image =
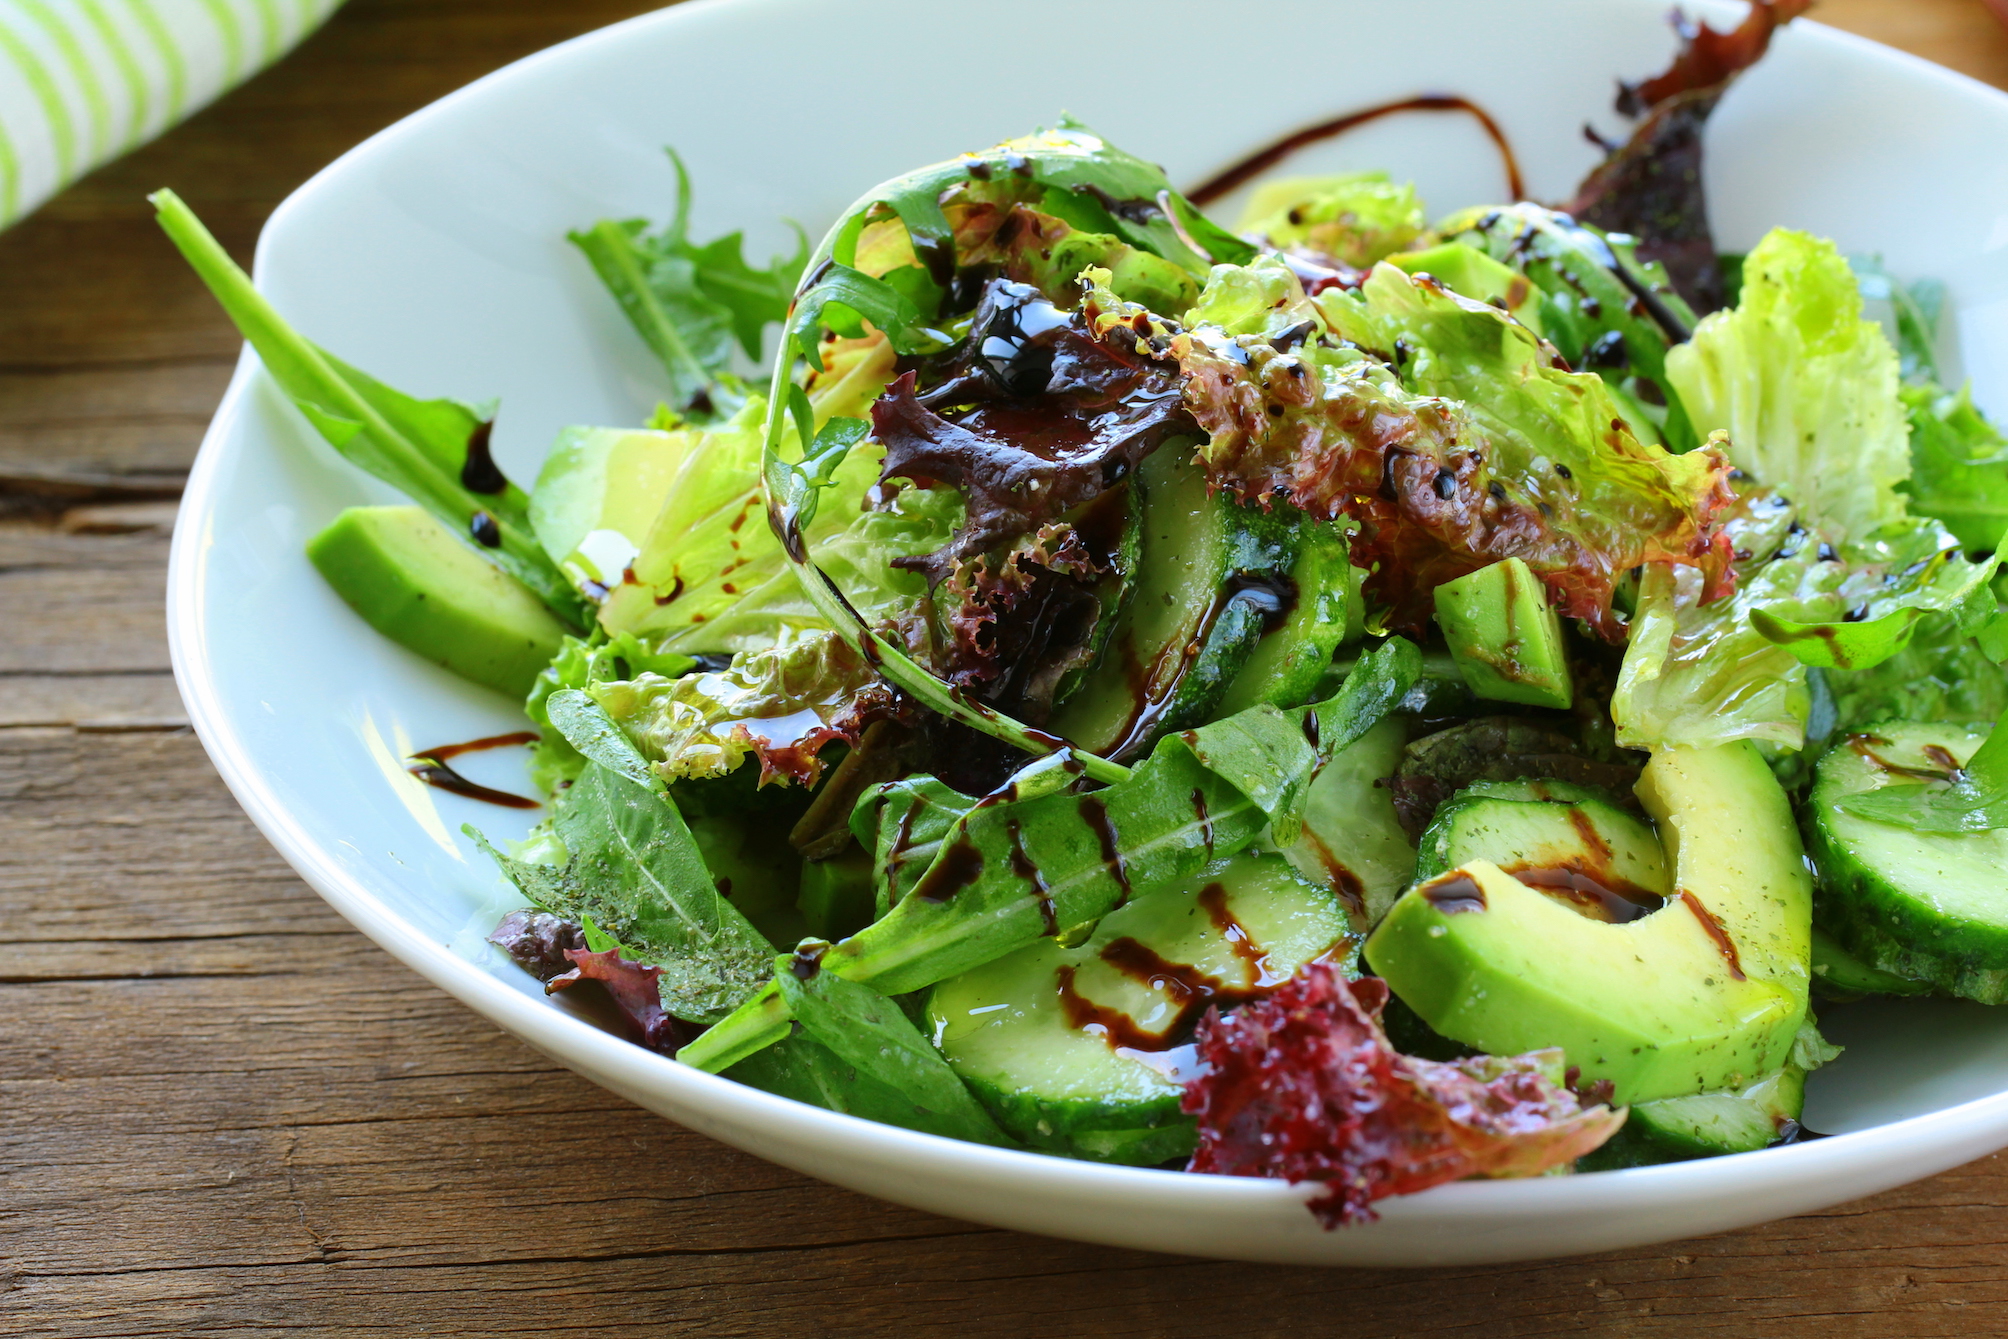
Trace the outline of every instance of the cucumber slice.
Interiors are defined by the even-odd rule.
[[[1294,601],[1289,574],[1298,557],[1299,526],[1235,504],[1225,493],[1209,494],[1206,477],[1176,441],[1147,456],[1131,483],[1142,492],[1142,526],[1136,575],[1111,634],[1094,667],[1054,715],[1051,730],[1085,749],[1119,760],[1141,756],[1164,734],[1210,720],[1232,681]]]
[[[1298,706],[1315,699],[1326,670],[1340,644],[1361,632],[1363,617],[1359,580],[1361,573],[1351,565],[1347,537],[1338,526],[1305,516],[1298,523],[1298,558],[1289,573],[1290,607],[1266,632],[1220,702],[1217,713],[1223,717],[1264,702],[1281,707]]]
[[[1844,1003],[1875,995],[1910,996],[1929,994],[1933,989],[1930,984],[1876,969],[1847,952],[1832,936],[1816,926],[1812,930],[1811,967],[1814,991],[1829,1001]]]
[[[1382,782],[1399,764],[1408,730],[1402,719],[1390,716],[1332,759],[1316,776],[1306,796],[1303,836],[1285,853],[1303,877],[1330,888],[1351,917],[1354,928],[1362,933],[1377,921],[1414,880],[1416,853],[1396,814],[1391,793]]]
[[[1803,1112],[1805,1073],[1796,1066],[1789,1066],[1739,1091],[1723,1091],[1633,1104],[1626,1125],[1611,1141],[1577,1163],[1580,1171],[1611,1170],[1760,1150],[1792,1135]]]
[[[1647,825],[1604,800],[1586,799],[1563,803],[1494,798],[1466,790],[1442,807],[1421,840],[1415,878],[1423,882],[1474,860],[1488,860],[1516,878],[1597,918],[1623,924],[1658,909],[1671,890],[1663,850],[1658,838]],[[1522,786],[1530,792],[1554,782],[1492,783],[1492,787]]]
[[[1842,797],[1891,785],[1923,784],[1923,776],[1943,771],[1946,755],[1962,767],[1986,739],[1989,725],[1888,722],[1874,725],[1831,748],[1818,764],[1806,822],[1809,849],[1822,877],[1815,918],[1843,949],[1871,968],[1989,1004],[2008,1002],[2008,830],[1955,834],[1922,833],[1850,814],[1837,807]]]
[[[1181,1065],[1190,1067],[1188,1032],[1208,1000],[1227,1005],[1266,992],[1345,939],[1348,923],[1331,893],[1307,883],[1278,855],[1245,852],[1213,864],[1191,883],[1150,892],[1103,918],[1088,941],[1071,949],[1049,939],[934,986],[927,1002],[928,1028],[944,1055],[1005,1129],[1034,1148],[1077,1158],[1148,1165],[1191,1151],[1192,1122],[1180,1114]]]
[[[1548,778],[1535,779],[1483,780],[1473,782],[1457,794],[1456,800],[1481,797],[1501,800],[1571,804],[1586,801],[1614,804],[1614,797],[1602,788]]]

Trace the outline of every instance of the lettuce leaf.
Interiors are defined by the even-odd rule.
[[[575,780],[585,765],[585,758],[551,722],[547,705],[553,694],[569,689],[583,689],[591,684],[632,678],[648,673],[675,679],[698,664],[691,656],[659,652],[627,632],[610,636],[598,631],[588,640],[566,637],[553,661],[540,673],[524,706],[525,713],[540,729],[540,740],[533,748],[529,766],[533,783],[547,795],[558,790],[562,784]]]
[[[1911,474],[1907,417],[1899,394],[1899,359],[1878,324],[1862,317],[1862,299],[1849,265],[1830,241],[1776,228],[1746,257],[1739,305],[1703,319],[1690,342],[1667,354],[1667,374],[1698,431],[1727,430],[1736,465],[1758,483],[1785,490],[1803,523],[1816,528],[1836,543],[1862,540],[1906,515],[1897,486]]]
[[[1331,288],[1306,301],[1282,262],[1268,257],[1241,271],[1217,267],[1194,313],[1226,316],[1231,326],[1195,325],[1163,339],[1187,376],[1186,405],[1210,436],[1199,455],[1211,478],[1248,501],[1269,505],[1279,497],[1325,520],[1347,515],[1358,522],[1353,564],[1370,570],[1365,592],[1388,610],[1389,626],[1420,629],[1430,616],[1433,587],[1498,559],[1519,556],[1544,578],[1562,610],[1617,638],[1623,626],[1610,607],[1617,580],[1640,564],[1678,563],[1699,567],[1712,594],[1728,571],[1729,549],[1716,533],[1716,514],[1729,500],[1726,461],[1713,448],[1677,456],[1633,436],[1598,376],[1569,372],[1531,331],[1504,313],[1388,264],[1378,265],[1357,293]],[[1137,318],[1110,295],[1095,295],[1103,327]],[[1306,314],[1278,332],[1277,321]]]
[[[611,590],[600,607],[599,623],[610,632],[632,632],[660,650],[699,653],[755,649],[830,627],[802,589],[766,519],[760,484],[765,399],[755,394],[734,418],[709,430],[685,429],[689,439],[665,500],[621,583]],[[838,577],[860,614],[876,623],[909,613],[925,591],[925,578],[892,566],[894,559],[940,548],[961,521],[961,499],[951,490],[879,489],[876,482],[883,450],[863,446],[848,452],[830,484],[833,503],[821,509],[806,532],[824,566]],[[863,412],[884,386],[894,360],[883,338],[871,337],[828,345],[826,369],[812,378],[807,391],[814,423],[825,427]]]
[[[765,649],[738,653],[726,668],[667,677],[649,672],[621,681],[588,683],[584,691],[607,712],[650,764],[651,773],[668,781],[723,776],[751,757],[759,760],[762,783],[780,779],[814,787],[822,772],[819,750],[834,740],[854,745],[867,724],[894,709],[892,693],[857,653],[833,633],[822,631]]]
[[[1854,275],[1830,242],[1777,229],[1746,259],[1740,305],[1703,320],[1692,342],[1670,353],[1667,370],[1699,428],[1728,429],[1733,457],[1756,485],[1728,527],[1737,557],[1738,588],[1732,599],[1714,602],[1652,573],[1641,583],[1638,612],[1612,707],[1621,742],[1634,747],[1713,743],[1742,737],[1798,749],[1811,703],[1802,664],[1832,670],[1865,671],[1903,652],[1927,615],[1951,613],[1960,632],[1973,632],[1995,614],[1989,590],[1999,558],[1967,559],[1960,535],[1908,510],[1901,485],[1911,470],[1908,418],[1938,408],[1900,395],[1897,356],[1877,323],[1865,319]],[[1966,518],[1970,536],[1988,516],[1984,505]],[[1992,550],[2003,535],[1998,525],[1978,546]]]
[[[1640,260],[1635,238],[1605,233],[1558,212],[1525,202],[1506,206],[1469,208],[1437,223],[1434,233],[1438,240],[1465,244],[1520,272],[1542,292],[1540,329],[1573,368],[1597,372],[1620,397],[1629,421],[1653,423],[1669,449],[1684,453],[1702,442],[1666,378],[1665,363],[1669,346],[1690,336],[1696,317],[1659,265]]]
[[[1266,182],[1255,189],[1235,232],[1262,238],[1275,249],[1307,251],[1362,271],[1409,246],[1425,230],[1425,212],[1412,183],[1395,184],[1383,171],[1330,176],[1290,178]]]
[[[1801,747],[1811,704],[1805,666],[1866,670],[1908,646],[1921,619],[1938,612],[1956,613],[1970,624],[1993,610],[1986,586],[1997,561],[1968,562],[1949,533],[1926,521],[1905,519],[1856,544],[1837,545],[1806,524],[1781,489],[1756,489],[1739,498],[1724,528],[1736,552],[1736,589],[1730,597],[1712,601],[1684,574],[1650,570],[1642,576],[1627,649],[1611,704],[1619,744],[1635,748],[1705,745],[1746,738],[1794,749]]]
[[[1893,526],[1869,541],[1845,546],[1843,561],[1850,565],[1849,579],[1837,592],[1846,608],[1822,617],[1801,618],[1760,607],[1751,609],[1751,623],[1766,639],[1785,647],[1802,663],[1823,668],[1860,669],[1878,665],[1907,646],[1920,618],[1935,612],[1955,612],[1963,630],[1976,631],[1992,618],[1997,608],[1989,587],[2002,557],[1997,549],[1978,562],[1967,559],[1950,533],[1920,519]]]

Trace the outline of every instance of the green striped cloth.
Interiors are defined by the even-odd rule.
[[[148,140],[275,60],[326,18],[341,0],[0,0],[0,229],[10,224],[84,172]]]

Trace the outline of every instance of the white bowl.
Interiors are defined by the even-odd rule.
[[[1649,74],[1671,53],[1662,0],[1370,0],[1239,9],[1192,0],[1021,0],[983,25],[924,0],[698,0],[561,45],[482,80],[362,144],[303,187],[274,214],[258,246],[258,282],[305,333],[389,382],[420,395],[503,396],[496,454],[522,480],[563,425],[639,423],[660,392],[651,359],[563,234],[605,216],[665,215],[673,181],[660,146],[675,144],[695,175],[699,236],[746,226],[755,255],[782,248],[784,215],[816,232],[872,182],[1072,112],[1188,184],[1287,130],[1342,111],[1427,90],[1464,93],[1492,110],[1515,142],[1537,198],[1563,198],[1595,156],[1579,132],[1586,119],[1613,130],[1613,78]],[[463,683],[375,635],[320,582],[301,546],[343,506],[393,497],[331,453],[245,354],[205,441],[183,503],[171,564],[169,625],[178,682],[209,755],[252,819],[334,908],[412,969],[562,1064],[679,1123],[815,1176],[921,1209],[1056,1236],[1206,1256],[1303,1263],[1440,1265],[1575,1253],[1708,1233],[1821,1207],[1931,1174],[2008,1144],[2008,1014],[1955,1003],[1863,1004],[1829,1012],[1828,1030],[1851,1051],[1813,1080],[1807,1122],[1838,1137],[1760,1153],[1615,1173],[1454,1185],[1386,1203],[1380,1223],[1326,1233],[1301,1206],[1307,1191],[1276,1182],[1100,1166],[953,1142],[803,1106],[682,1066],[604,1033],[555,1002],[482,940],[513,896],[457,829],[470,820],[497,837],[520,836],[527,817],[425,789],[400,766],[410,749],[521,727],[516,705]],[[1746,248],[1774,223],[1807,228],[1950,284],[1960,342],[1983,402],[2008,415],[2008,97],[1918,60],[1802,21],[1730,95],[1710,128],[1709,184],[1720,242]],[[1499,197],[1503,178],[1487,141],[1464,119],[1417,114],[1303,154],[1293,169],[1381,166],[1415,178],[1437,211]],[[505,783],[518,759],[491,757],[483,765]]]

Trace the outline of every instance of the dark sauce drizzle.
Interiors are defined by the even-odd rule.
[[[912,896],[938,903],[946,902],[962,889],[975,883],[982,875],[984,860],[981,851],[965,837],[946,847],[912,889]]]
[[[509,808],[530,809],[541,807],[537,800],[477,784],[467,779],[448,765],[448,760],[464,754],[498,748],[535,743],[541,736],[535,731],[526,731],[479,739],[422,750],[409,755],[407,771],[428,785],[468,798]]]
[[[1573,907],[1591,919],[1613,924],[1623,924],[1640,919],[1660,909],[1665,900],[1650,891],[1612,877],[1604,869],[1590,870],[1572,865],[1560,867],[1532,868],[1509,868],[1504,871],[1519,881]]]
[[[1087,794],[1079,799],[1079,812],[1083,821],[1094,831],[1098,839],[1104,863],[1121,889],[1116,906],[1128,903],[1133,891],[1128,869],[1120,848],[1120,836],[1108,815],[1105,803],[1096,796]]]
[[[1197,900],[1244,966],[1246,981],[1238,985],[1225,982],[1189,964],[1171,962],[1140,941],[1126,937],[1113,940],[1099,952],[1099,960],[1150,989],[1167,992],[1178,1012],[1162,1030],[1147,1030],[1125,1012],[1086,998],[1075,987],[1076,969],[1072,964],[1059,968],[1056,978],[1062,1011],[1069,1025],[1078,1030],[1097,1030],[1112,1049],[1151,1053],[1164,1052],[1188,1033],[1207,1006],[1229,1007],[1262,998],[1284,983],[1270,972],[1266,955],[1232,916],[1223,884],[1213,883],[1200,892]]]
[[[1217,841],[1213,822],[1203,788],[1193,787],[1191,797],[1195,819],[1201,829],[1208,857],[1212,856]]]
[[[1420,891],[1422,897],[1445,916],[1487,911],[1487,904],[1483,889],[1468,875],[1458,873],[1424,885]]]
[[[1699,921],[1704,931],[1715,944],[1724,959],[1731,976],[1736,980],[1745,980],[1746,976],[1740,965],[1740,957],[1733,941],[1716,918],[1692,892],[1683,889],[1678,896]]]
[[[493,420],[486,420],[477,424],[469,436],[464,464],[460,473],[460,483],[470,492],[487,495],[496,495],[507,491],[508,482],[493,458],[490,448]]]
[[[1028,883],[1036,896],[1044,925],[1044,935],[1057,938],[1060,929],[1055,904],[1050,887],[1041,871],[1026,853],[1022,839],[1022,825],[1017,818],[1007,820],[1006,827],[1011,842],[1010,863],[1014,875]]]
[[[1473,117],[1494,143],[1500,155],[1512,200],[1526,199],[1525,186],[1516,156],[1500,125],[1481,107],[1465,98],[1453,95],[1422,95],[1370,107],[1308,126],[1280,139],[1213,176],[1186,194],[1195,205],[1204,207],[1276,165],[1297,150],[1391,115],[1409,112],[1459,112]]]

